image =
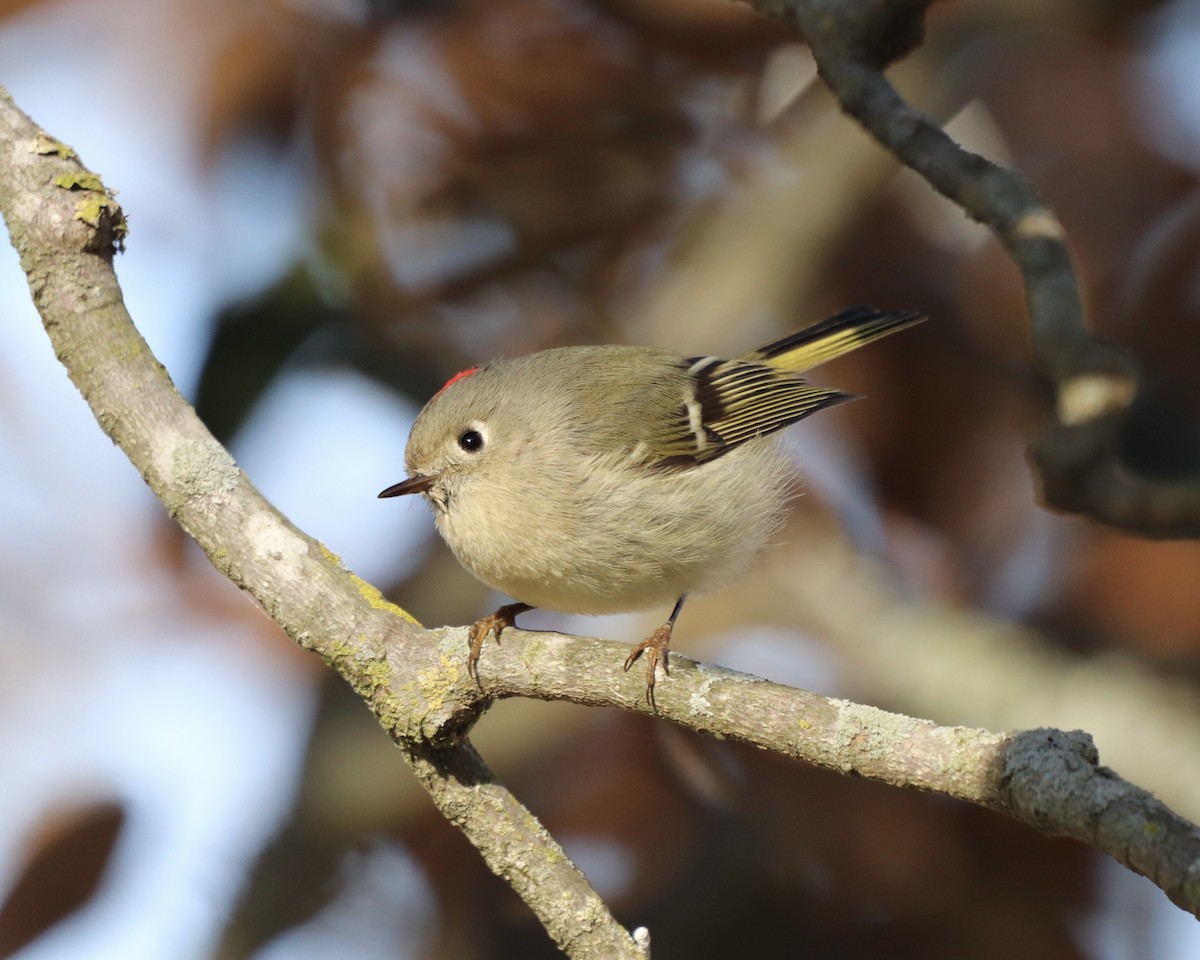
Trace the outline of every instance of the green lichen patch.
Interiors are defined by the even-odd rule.
[[[377,588],[363,580],[347,568],[342,561],[341,557],[328,548],[323,542],[318,544],[323,557],[328,561],[337,565],[340,570],[348,574],[360,594],[368,603],[372,609],[389,611],[418,627],[422,625],[409,613],[397,605],[387,600]]]
[[[359,592],[373,609],[386,610],[417,626],[421,626],[419,622],[406,611],[397,605],[387,600],[377,588],[363,580],[353,573],[348,573]]]
[[[85,190],[94,191],[104,194],[107,198],[109,194],[100,177],[94,173],[85,170],[62,172],[53,178],[53,184],[63,189],[74,190]]]
[[[53,138],[43,131],[39,130],[36,136],[30,145],[30,152],[40,155],[55,155],[63,159],[75,159],[77,155],[73,148],[66,144]]]
[[[127,235],[128,227],[120,207],[112,198],[102,194],[92,192],[89,196],[76,202],[74,218],[82,221],[95,229],[100,227],[102,218],[107,217],[112,221],[114,235],[119,239]]]
[[[128,233],[128,223],[112,192],[107,189],[98,175],[86,170],[62,172],[53,178],[53,184],[65,190],[85,192],[87,195],[76,201],[74,217],[99,231],[104,223],[111,231],[111,240],[118,250],[124,250],[124,240]]]

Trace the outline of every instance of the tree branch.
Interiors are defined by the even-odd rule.
[[[438,748],[425,741],[401,741],[411,768],[445,817],[464,833],[494,873],[506,881],[534,911],[558,946],[570,957],[646,958],[640,946],[616,922],[584,876],[571,862],[562,848],[526,808],[496,780],[474,748],[465,739],[452,747]]]
[[[576,958],[644,958],[645,954],[613,918],[585,878],[529,812],[494,779],[462,735],[487,704],[465,674],[465,660],[431,642],[438,638],[347,570],[327,548],[301,533],[261,496],[180,395],[131,322],[111,265],[115,242],[124,228],[120,210],[94,174],[88,174],[69,149],[41,132],[0,87],[0,205],[54,350],[103,428],[139,470],[150,488],[222,573],[252,596],[298,644],[321,655],[362,697],[397,744],[443,814],[463,830],[490,864],[525,900],[561,948]],[[95,225],[78,215],[96,209],[101,212]],[[88,183],[82,191],[63,185]]]
[[[1137,363],[1127,351],[1087,329],[1064,232],[1052,209],[1023,177],[957,145],[932,118],[907,104],[882,74],[882,67],[909,52],[922,38],[924,12],[932,0],[744,0],[757,11],[795,27],[807,41],[823,77],[844,109],[899,159],[975,219],[991,228],[1016,262],[1024,278],[1035,357],[1057,389],[1057,421],[1030,448],[1046,503],[1061,510],[1084,514],[1124,530],[1152,537],[1200,537],[1200,481],[1159,479],[1137,474],[1121,460],[1120,432],[1138,385]]]
[[[694,661],[672,652],[670,681],[656,688],[657,715],[719,739],[740,741],[841,773],[939,793],[1004,812],[1049,834],[1071,837],[1094,846],[1153,881],[1180,907],[1200,918],[1200,830],[1150,794],[1099,764],[1096,749],[1089,734],[1046,729],[1004,734],[963,727],[948,727],[839,699],[830,698]],[[506,630],[504,645],[488,647],[480,664],[482,690],[491,697],[523,696],[650,712],[641,690],[621,668],[626,646],[597,639]]]
[[[643,953],[527,810],[492,778],[464,735],[495,697],[528,696],[648,712],[641,677],[621,670],[626,647],[592,639],[512,631],[513,642],[487,648],[479,686],[467,676],[464,630],[425,630],[346,570],[324,546],[306,537],[266,502],[184,401],[129,320],[112,267],[113,246],[124,228],[118,209],[100,183],[39,129],[0,90],[0,205],[55,351],[106,432],[129,457],[154,492],[222,573],[254,597],[298,644],[317,653],[351,683],[399,746],[438,807],[481,851],[490,867],[514,886],[560,946],[574,957],[643,957]],[[1200,916],[1200,831],[1146,793],[1099,766],[1088,736],[1040,730],[1011,736],[929,723],[704,666],[675,655],[670,683],[659,686],[659,714],[691,729],[748,743],[841,772],[938,792],[1003,811],[1043,830],[1090,842],[1154,881],[1182,908]]]

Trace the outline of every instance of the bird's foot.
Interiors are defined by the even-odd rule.
[[[669,621],[657,629],[647,638],[634,648],[625,661],[624,668],[626,672],[645,652],[647,669],[646,678],[646,701],[657,712],[654,694],[657,667],[661,663],[665,675],[669,676],[669,646],[673,629],[673,621]]]
[[[508,627],[516,627],[515,619],[518,615],[531,609],[531,606],[523,603],[515,603],[502,606],[494,613],[480,619],[469,628],[468,636],[470,644],[467,666],[468,674],[479,682],[477,667],[483,643],[489,634],[494,634],[497,643],[499,643],[501,632]]]

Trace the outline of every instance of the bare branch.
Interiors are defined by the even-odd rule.
[[[0,92],[0,204],[55,350],[104,429],[129,457],[158,497],[222,572],[247,592],[301,645],[318,653],[353,685],[397,743],[443,813],[462,828],[494,870],[514,886],[569,955],[577,957],[638,957],[645,956],[532,816],[493,779],[463,735],[495,697],[524,696],[647,711],[640,677],[620,670],[626,648],[593,639],[513,632],[515,642],[488,648],[481,664],[481,687],[467,677],[464,630],[426,631],[346,570],[327,549],[303,535],[262,498],[176,390],[129,320],[110,263],[120,224],[119,211],[102,188],[85,187],[96,222],[77,217],[76,195],[54,178],[85,172],[67,152],[37,147],[50,141]],[[1200,831],[1146,793],[1099,766],[1088,736],[1040,730],[1011,736],[929,723],[699,665],[675,655],[671,680],[659,690],[660,715],[698,731],[737,740],[839,771],[938,792],[1009,813],[1039,828],[1089,842],[1152,879],[1180,906],[1200,916]],[[1069,265],[1057,261],[1050,229],[1033,230],[1027,217],[1011,227],[1015,244],[1048,262],[1046,278],[1031,284],[1031,309],[1062,317],[1062,341],[1085,360],[1059,364],[1069,379],[1104,366],[1114,354],[1082,331]],[[1124,364],[1113,359],[1105,375],[1126,377]],[[1041,307],[1043,286],[1053,307]]]
[[[121,222],[120,211],[96,176],[85,170],[68,148],[44,135],[0,88],[0,205],[54,349],[105,431],[132,461],[155,494],[223,574],[253,596],[298,644],[317,653],[350,682],[399,745],[440,810],[479,847],[489,865],[508,880],[570,957],[642,959],[645,955],[613,917],[581,873],[512,794],[495,781],[461,734],[484,706],[458,661],[446,668],[434,636],[344,568],[331,552],[296,529],[261,496],[184,400],[129,319],[111,264]],[[97,225],[78,215],[80,199],[101,212]],[[63,183],[91,183],[83,198]],[[467,690],[469,695],[448,696],[447,684]],[[439,746],[426,735],[441,735]]]
[[[846,110],[899,159],[975,219],[991,228],[1017,263],[1025,282],[1035,356],[1056,387],[1058,422],[1033,443],[1031,454],[1043,484],[1043,499],[1060,510],[1085,514],[1120,528],[1150,537],[1200,537],[1200,481],[1156,479],[1136,474],[1120,459],[1119,436],[1124,417],[1137,392],[1137,364],[1125,350],[1087,330],[1064,230],[1052,210],[1025,178],[959,146],[930,117],[907,104],[882,74],[882,68],[911,49],[922,38],[922,17],[931,0],[746,0],[757,11],[794,26],[808,42],[821,75]]]
[[[1180,907],[1200,917],[1200,830],[1145,791],[1101,766],[1090,735],[1046,729],[1007,734],[962,727],[947,727],[843,700],[829,698],[671,654],[671,680],[656,687],[657,715],[721,739],[740,741],[842,773],[935,792],[1002,811],[1045,832],[1074,838],[1092,845],[1155,882]],[[479,665],[484,692],[491,697],[524,696],[649,712],[640,689],[621,668],[626,646],[588,638],[506,630],[504,646],[488,648]]]
[[[427,742],[409,741],[402,743],[414,772],[433,798],[439,810],[467,836],[493,872],[506,881],[534,910],[552,938],[569,957],[646,958],[642,947],[614,921],[603,902],[536,818],[497,782],[474,748],[465,740],[451,747],[437,748]]]

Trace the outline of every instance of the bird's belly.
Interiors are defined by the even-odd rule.
[[[701,578],[673,576],[644,564],[623,568],[618,564],[592,570],[547,568],[532,575],[524,571],[510,576],[504,571],[475,571],[477,576],[497,589],[532,606],[561,612],[593,615],[629,612],[670,605],[681,595],[702,590]]]
[[[600,614],[634,611],[669,605],[683,594],[707,592],[730,583],[745,571],[777,528],[789,491],[790,466],[770,440],[753,442],[697,470],[608,482],[609,473],[597,472],[576,477],[569,510],[554,490],[538,490],[537,477],[526,478],[520,500],[500,496],[460,497],[449,512],[438,516],[438,528],[462,564],[482,581],[526,604],[567,613]]]

